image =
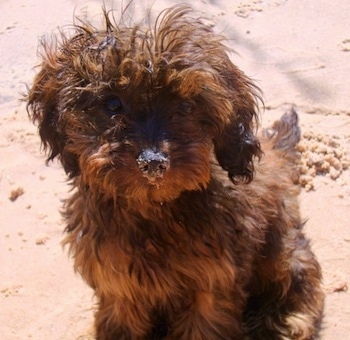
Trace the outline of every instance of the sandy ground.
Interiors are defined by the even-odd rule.
[[[219,28],[229,39],[229,43],[237,53],[232,56],[233,61],[251,77],[263,90],[266,107],[263,117],[263,125],[267,125],[293,104],[299,114],[304,135],[300,147],[303,154],[301,207],[303,215],[307,219],[306,232],[321,263],[324,274],[324,288],[327,293],[324,326],[321,339],[350,339],[350,294],[348,288],[350,277],[350,174],[349,170],[350,148],[350,20],[350,2],[346,0],[251,1],[191,0],[192,4],[217,22]],[[64,226],[59,213],[61,202],[69,190],[63,172],[58,164],[45,165],[35,127],[28,122],[24,104],[19,102],[20,94],[32,80],[34,73],[33,67],[37,62],[36,50],[39,37],[72,22],[73,14],[94,16],[101,7],[100,1],[66,0],[51,2],[44,0],[1,0],[0,5],[0,279],[0,338],[5,340],[20,339],[90,339],[93,310],[92,291],[73,273],[72,264],[60,245]],[[154,1],[135,1],[135,16],[145,10]],[[156,0],[152,6],[155,12],[177,2]],[[114,8],[120,10],[120,4],[114,0]],[[107,7],[111,7],[110,1],[105,0]]]

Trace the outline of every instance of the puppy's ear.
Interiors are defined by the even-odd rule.
[[[47,162],[52,161],[55,157],[59,158],[66,172],[71,179],[79,173],[79,168],[76,156],[66,151],[65,148],[67,139],[63,131],[64,129],[61,125],[60,121],[59,100],[59,94],[61,86],[59,79],[60,77],[61,67],[57,61],[57,57],[54,51],[48,52],[43,58],[41,69],[35,78],[32,86],[29,90],[25,99],[27,102],[27,111],[33,123],[38,124],[39,133],[44,149],[48,155]]]
[[[243,182],[248,183],[253,179],[254,171],[254,163],[253,161],[255,157],[260,158],[262,153],[259,142],[255,135],[255,131],[258,123],[258,110],[257,103],[260,98],[258,95],[259,91],[244,74],[229,62],[226,66],[224,76],[228,86],[228,90],[231,94],[231,98],[232,111],[228,120],[221,133],[214,141],[214,148],[217,160],[223,169],[227,171],[229,176],[233,183]]]

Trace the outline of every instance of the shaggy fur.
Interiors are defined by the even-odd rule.
[[[98,300],[98,309],[95,316],[96,338],[100,340],[117,339],[312,339],[316,334],[322,314],[323,296],[320,286],[320,268],[303,234],[297,199],[298,187],[292,183],[296,176],[294,147],[300,137],[296,112],[288,112],[259,141],[254,132],[256,127],[258,91],[252,83],[230,60],[221,38],[187,7],[177,6],[161,13],[153,28],[128,27],[113,23],[109,14],[105,13],[106,28],[100,31],[86,23],[76,26],[74,37],[63,36],[60,43],[45,43],[41,68],[28,95],[28,109],[33,121],[39,124],[39,132],[49,160],[59,158],[74,187],[73,195],[65,202],[66,234],[64,244],[68,245],[75,262],[75,268],[94,290]]]

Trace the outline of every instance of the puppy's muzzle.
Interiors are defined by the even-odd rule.
[[[169,166],[169,159],[168,155],[161,151],[155,150],[150,148],[143,150],[140,154],[137,159],[137,163],[144,177],[151,181],[162,177]]]

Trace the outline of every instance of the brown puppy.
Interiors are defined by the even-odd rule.
[[[153,28],[127,27],[113,23],[105,12],[106,29],[98,30],[88,24],[77,27],[74,37],[64,37],[58,45],[46,43],[41,68],[28,95],[28,107],[32,120],[38,123],[41,140],[49,152],[48,161],[58,156],[75,190],[65,204],[65,216],[67,223],[65,244],[69,245],[76,269],[95,291],[98,301],[95,323],[97,339],[310,339],[315,336],[322,315],[323,299],[320,268],[303,234],[297,199],[298,189],[293,183],[295,154],[293,149],[300,136],[295,111],[288,112],[259,143],[253,132],[257,117],[257,90],[248,78],[231,63],[222,39],[187,7],[176,6],[162,13]]]

